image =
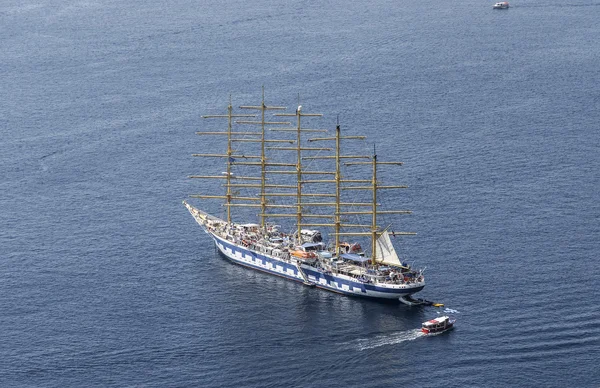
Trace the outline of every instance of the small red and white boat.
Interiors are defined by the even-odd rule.
[[[438,334],[446,331],[452,329],[454,324],[456,320],[451,318],[447,316],[442,316],[422,323],[422,327],[421,331],[426,334]]]
[[[505,1],[501,2],[498,2],[493,5],[493,9],[507,9],[511,6],[509,6],[509,2]]]

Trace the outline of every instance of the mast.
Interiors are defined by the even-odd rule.
[[[295,114],[275,114],[275,116],[295,116],[297,125],[295,130],[296,134],[296,145],[295,149],[296,153],[296,180],[297,178],[296,187],[296,216],[297,244],[301,243],[301,236],[303,212],[302,205],[303,204],[302,197],[302,180],[303,176],[302,155],[302,150],[324,150],[329,151],[332,149],[324,148],[302,148],[301,135],[303,131],[316,132],[314,131],[324,132],[327,130],[310,130],[302,128],[302,117],[322,117],[322,114],[302,113],[302,105],[298,105]],[[277,149],[291,149],[289,148],[273,147]]]
[[[297,175],[297,207],[296,211],[297,217],[296,221],[297,239],[298,243],[301,243],[301,234],[302,212],[301,198],[302,196],[302,184],[300,183],[302,179],[301,149],[301,119],[302,115],[301,110],[302,108],[300,104],[296,110],[297,126],[297,163],[296,167]]]
[[[371,214],[371,219],[370,232],[364,233],[342,233],[345,235],[369,235],[371,238],[371,245],[372,249],[371,256],[371,261],[374,266],[376,264],[377,252],[377,239],[383,233],[377,223],[377,214],[409,214],[413,212],[405,210],[377,211],[377,195],[378,189],[390,189],[405,188],[408,186],[387,186],[379,185],[377,181],[377,165],[402,165],[402,162],[378,162],[374,144],[373,155],[370,162],[356,162],[346,163],[346,165],[371,165],[372,169],[372,175],[371,186],[359,187],[353,187],[350,189],[362,189],[371,190],[372,194],[371,212],[352,212],[355,214]],[[392,232],[391,235],[413,235],[416,233],[410,232]]]
[[[205,115],[200,117],[205,118],[228,118],[228,127],[226,132],[197,132],[197,134],[202,135],[208,134],[213,135],[227,135],[227,152],[225,155],[211,154],[194,154],[194,156],[213,157],[227,157],[225,180],[226,178],[226,192],[225,196],[226,204],[226,219],[229,224],[231,221],[231,204],[232,200],[231,183],[232,176],[231,169],[233,151],[231,146],[232,142],[232,119],[235,117],[255,117],[255,115],[247,115],[233,114],[233,109],[231,101],[231,94],[229,97],[229,104],[227,108],[227,115]],[[190,176],[190,178],[219,178],[221,177],[194,176]],[[207,198],[213,198],[216,196],[196,196],[194,197]]]
[[[375,150],[375,144],[374,146],[372,162],[372,197],[373,201],[372,210],[371,238],[372,248],[372,264],[376,264],[376,254],[377,244],[376,246],[378,228],[377,225],[377,156]]]
[[[265,122],[265,111],[270,110],[285,110],[285,107],[273,106],[266,106],[265,101],[264,85],[262,88],[262,100],[260,106],[240,106],[241,109],[249,109],[260,110],[261,114],[261,122],[249,121],[239,121],[236,123],[245,124],[257,124],[261,126],[261,136],[260,140],[261,146],[260,162],[261,170],[260,197],[260,225],[263,230],[265,229],[266,219],[266,213],[267,203],[265,194],[266,182],[266,169],[267,163],[265,155],[265,143],[267,142],[265,139],[265,125],[291,124],[287,122]]]
[[[341,205],[342,207],[341,198],[342,182],[349,182],[349,180],[343,180],[341,172],[341,160],[344,156],[341,156],[341,139],[359,139],[364,140],[366,136],[341,136],[341,131],[338,118],[336,126],[336,134],[334,138],[317,138],[309,139],[309,142],[316,141],[331,140],[335,140],[335,170],[334,174],[335,192],[335,201],[334,222],[332,226],[334,227],[335,253],[339,255],[340,239],[340,234],[342,225],[341,220]],[[350,156],[350,158],[368,158],[368,156]]]
[[[338,121],[336,127],[336,153],[335,166],[336,194],[336,204],[334,218],[335,248],[335,252],[337,256],[339,253],[340,239],[339,234],[341,230],[340,206],[341,196],[341,192],[340,185],[341,177],[340,170],[341,172],[340,155],[340,135],[341,131],[338,117]]]

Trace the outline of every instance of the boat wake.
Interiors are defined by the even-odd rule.
[[[414,330],[403,331],[390,334],[380,335],[376,336],[372,338],[358,339],[345,344],[350,344],[359,350],[362,351],[375,348],[382,346],[388,345],[392,345],[408,341],[411,341],[426,335],[419,329],[412,329]]]

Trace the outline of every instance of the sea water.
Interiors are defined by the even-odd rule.
[[[428,1],[327,2],[225,1],[5,0],[0,6],[0,374],[0,387],[139,386],[274,387],[360,386],[599,387],[597,361],[600,349],[599,297],[600,167],[600,3],[587,0],[513,1],[509,10],[492,10],[493,1]],[[236,266],[223,259],[180,202],[191,194],[223,192],[218,183],[186,179],[188,175],[219,174],[218,167],[190,154],[224,151],[223,139],[196,136],[198,130],[225,130],[225,122],[201,120],[201,114],[224,114],[231,94],[233,106],[260,104],[264,85],[266,103],[325,115],[317,124],[332,131],[338,119],[345,134],[369,136],[359,151],[376,151],[380,160],[405,162],[399,170],[381,172],[387,183],[411,186],[387,197],[393,208],[414,210],[412,215],[395,218],[398,230],[418,232],[417,236],[393,239],[402,258],[425,270],[427,286],[418,296],[444,303],[457,319],[455,330],[431,338],[419,335],[420,322],[448,313],[438,309],[344,297]],[[221,217],[224,211],[215,201],[194,202]]]

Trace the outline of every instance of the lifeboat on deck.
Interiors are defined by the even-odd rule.
[[[312,261],[316,260],[317,256],[318,255],[314,252],[309,251],[305,251],[301,249],[295,249],[297,250],[293,250],[290,252],[291,256],[302,261]]]

